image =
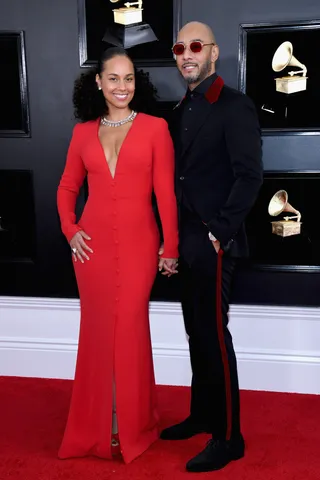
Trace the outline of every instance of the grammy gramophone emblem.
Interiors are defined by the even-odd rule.
[[[125,25],[129,25],[142,22],[142,0],[135,2],[126,2],[123,8],[118,8],[113,10],[114,14],[114,19],[115,23]],[[111,3],[118,3],[119,0],[110,0]],[[132,6],[137,5],[137,8]]]
[[[153,42],[154,41],[159,41],[149,24],[143,21],[143,4],[142,0],[134,2],[125,2],[123,7],[113,9],[114,21],[114,25],[108,28],[103,38],[103,41],[126,49],[145,43]],[[111,3],[117,3],[122,0],[110,0]]]
[[[268,213],[272,216],[277,216],[283,212],[290,212],[296,214],[293,216],[287,216],[283,217],[283,220],[275,221],[271,222],[272,226],[272,233],[280,236],[285,237],[300,234],[301,232],[301,213],[290,205],[288,202],[288,193],[284,190],[279,190],[275,194],[270,201],[268,208]]]
[[[301,70],[290,70],[286,76],[275,78],[276,86],[276,91],[287,94],[290,94],[306,90],[307,86],[307,70],[306,66],[296,59],[293,53],[293,46],[291,42],[285,41],[279,46],[274,54],[272,61],[272,68],[275,72],[279,72],[283,70],[287,67],[297,67]],[[302,75],[298,74],[302,73]]]

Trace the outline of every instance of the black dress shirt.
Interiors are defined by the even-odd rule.
[[[204,80],[193,90],[188,89],[184,100],[182,106],[181,104],[182,110],[180,120],[180,136],[181,146],[183,147],[185,143],[187,138],[192,130],[193,126],[196,125],[198,115],[201,111],[205,102],[207,102],[205,94],[211,85],[217,77],[218,74],[214,73],[208,77]]]
[[[180,136],[179,141],[181,150],[183,148],[188,136],[193,133],[192,132],[193,127],[197,125],[197,119],[204,105],[207,101],[205,95],[211,85],[217,77],[217,73],[214,73],[204,80],[193,90],[188,89],[181,107],[180,120]],[[189,223],[194,223],[197,228],[203,229],[204,227],[200,220],[199,216],[194,212],[192,207],[185,195],[182,195],[181,202],[181,219]],[[183,160],[179,159],[180,167]]]

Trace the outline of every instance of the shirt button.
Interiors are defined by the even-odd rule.
[[[185,131],[189,130],[187,129],[189,128],[184,128]]]
[[[180,176],[180,180],[183,181],[185,177],[184,176]]]
[[[193,108],[189,107],[189,111],[192,111],[192,109]]]

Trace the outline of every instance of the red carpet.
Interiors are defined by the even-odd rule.
[[[247,453],[244,459],[230,464],[220,472],[201,474],[187,474],[184,469],[185,462],[205,445],[208,436],[201,435],[187,441],[175,442],[158,441],[146,453],[129,465],[125,466],[120,461],[112,462],[92,458],[71,460],[58,460],[56,456],[65,424],[72,385],[70,381],[0,377],[0,480],[106,480],[110,479],[123,480],[179,480],[193,477],[201,479],[210,478],[230,480],[320,480],[320,396],[285,394],[246,391],[242,392],[242,408],[243,432],[247,442]],[[163,426],[179,421],[187,415],[188,409],[189,389],[180,387],[158,387]]]

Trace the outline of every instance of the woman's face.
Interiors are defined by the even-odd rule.
[[[96,76],[96,81],[99,88],[100,86],[108,106],[112,106],[121,109],[127,108],[128,104],[132,101],[134,95],[135,87],[134,67],[130,59],[124,56],[116,56],[104,62],[104,68],[101,74]]]

